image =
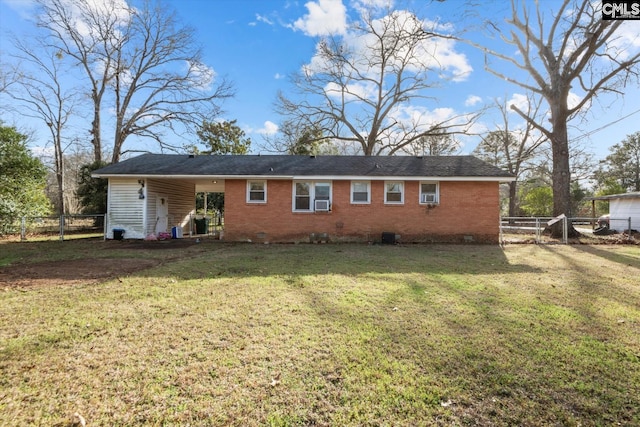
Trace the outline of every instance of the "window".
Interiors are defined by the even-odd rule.
[[[404,201],[404,182],[385,182],[385,203],[390,204],[402,204]]]
[[[315,183],[314,188],[315,195],[314,202],[314,211],[330,211],[330,197],[331,189],[330,184],[325,182],[320,183]]]
[[[247,203],[266,203],[266,181],[247,181]]]
[[[370,182],[361,182],[355,181],[351,183],[351,203],[358,204],[366,204],[370,203]]]
[[[437,182],[420,182],[420,204],[435,204],[439,202],[439,196],[438,187],[439,187]]]
[[[329,183],[316,183],[315,186],[315,200],[330,200],[330,190],[331,188]]]
[[[301,210],[310,210],[311,190],[311,184],[306,182],[299,182],[295,183],[295,187],[294,210],[298,211]]]
[[[331,202],[331,182],[301,182],[294,182],[293,209],[295,211],[305,211],[309,212],[318,211],[329,211]]]

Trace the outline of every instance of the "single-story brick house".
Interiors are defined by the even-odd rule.
[[[311,233],[326,236],[332,241],[379,241],[383,235],[399,235],[402,242],[465,241],[498,242],[500,213],[499,183],[516,179],[504,171],[472,156],[304,156],[282,155],[179,155],[145,154],[96,170],[93,176],[109,180],[106,224],[107,238],[112,238],[114,229],[123,229],[127,238],[143,238],[149,234],[178,227],[188,234],[190,219],[195,212],[195,192],[223,192],[225,196],[224,239],[229,241],[278,242],[308,241]]]

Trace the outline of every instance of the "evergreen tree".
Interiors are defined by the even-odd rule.
[[[10,231],[17,221],[24,216],[30,217],[48,215],[51,208],[50,203],[45,193],[46,181],[46,168],[39,159],[34,158],[27,147],[27,136],[18,132],[14,127],[5,126],[0,121],[0,235]]]

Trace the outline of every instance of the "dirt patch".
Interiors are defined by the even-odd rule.
[[[89,284],[109,279],[128,275],[135,272],[153,267],[160,264],[160,260],[147,259],[97,258],[92,259],[84,259],[46,262],[24,265],[18,265],[0,268],[0,288],[27,288],[43,286],[60,285]]]
[[[171,239],[169,240],[158,240],[154,241],[138,240],[121,240],[123,241],[110,240],[106,242],[111,249],[121,248],[119,249],[145,249],[143,250],[152,249],[152,250],[159,249],[175,249],[186,248],[200,243],[201,239]]]

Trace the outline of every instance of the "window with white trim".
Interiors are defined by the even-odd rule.
[[[370,182],[366,181],[351,181],[351,204],[369,204],[371,199],[370,196],[371,191]]]
[[[247,203],[266,203],[267,199],[267,185],[266,181],[247,181]]]
[[[386,204],[404,204],[404,182],[400,181],[386,181],[385,184],[385,200],[384,200]]]
[[[439,187],[438,182],[420,182],[420,198],[419,203],[424,204],[435,204],[439,203]]]
[[[293,211],[307,212],[322,211],[329,211],[331,204],[331,182],[295,181],[293,187]]]

